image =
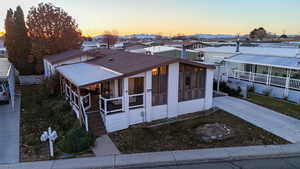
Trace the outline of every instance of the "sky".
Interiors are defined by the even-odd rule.
[[[270,32],[278,34],[286,33],[287,34],[300,34],[300,0],[50,0],[46,1],[36,0],[7,0],[0,5],[0,32],[4,32],[4,21],[7,9],[12,8],[14,9],[17,5],[21,5],[26,15],[31,6],[36,6],[41,2],[50,2],[68,12],[77,22],[84,35],[92,36],[101,34],[106,30],[116,30],[122,35],[145,33],[150,34],[160,33],[164,35],[189,34],[246,34],[256,27],[264,27]]]

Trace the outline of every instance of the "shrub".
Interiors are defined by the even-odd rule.
[[[95,139],[92,135],[87,132],[82,128],[73,128],[59,141],[58,146],[60,149],[62,151],[66,153],[77,153],[82,152],[89,149],[90,147],[94,145]]]
[[[264,97],[265,96],[269,96],[270,94],[270,90],[269,89],[265,89],[263,92]]]
[[[250,86],[249,88],[248,86],[247,92],[251,92],[251,93],[255,92],[255,87],[254,86]]]
[[[241,96],[241,89],[239,86],[237,90],[231,88],[225,83],[227,82],[220,82],[220,87],[219,85],[220,91],[221,91],[225,93],[228,93],[229,96],[234,96],[238,97]],[[214,82],[214,89],[216,89],[217,83],[218,82]]]

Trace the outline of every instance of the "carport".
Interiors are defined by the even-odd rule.
[[[8,58],[0,58],[0,81],[7,81],[8,83],[9,89],[11,100],[11,104],[13,109],[14,109],[15,101],[15,70],[13,66],[9,61]]]

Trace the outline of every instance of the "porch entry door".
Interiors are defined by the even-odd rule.
[[[128,83],[129,104],[130,124],[135,124],[145,122],[145,118],[146,116],[144,108],[144,77],[135,77],[133,78],[129,78]]]

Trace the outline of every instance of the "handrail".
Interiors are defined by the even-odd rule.
[[[113,113],[117,112],[122,111],[124,110],[123,99],[123,97],[110,98],[110,99],[105,98],[100,95],[99,98],[100,104],[99,102],[100,106],[99,104],[100,108],[100,111],[104,112],[105,116],[106,115],[109,113]],[[121,100],[121,108],[119,109],[112,110],[108,111],[107,108],[108,104],[106,103],[113,101],[118,101],[116,100]],[[103,108],[102,105],[102,100],[104,103]]]
[[[229,77],[250,81],[257,82],[266,83],[266,85],[272,85],[287,88],[298,90],[300,90],[300,79],[296,79],[285,77],[271,75],[267,74],[255,73],[238,70],[232,70],[233,74],[232,76],[230,73]],[[244,76],[248,76],[248,78],[240,77],[244,75]],[[260,78],[262,79],[257,79]]]
[[[134,108],[141,107],[145,105],[145,93],[139,93],[141,94],[137,94],[129,95],[128,97],[130,101],[130,98],[139,97],[139,96],[143,96],[142,104],[138,105],[130,106],[130,102],[129,104],[129,108]]]
[[[86,131],[89,131],[88,118],[86,111],[84,107],[84,105],[82,99],[80,99],[80,103],[81,107],[80,105],[82,112],[82,113],[84,117],[84,121],[86,129]]]

